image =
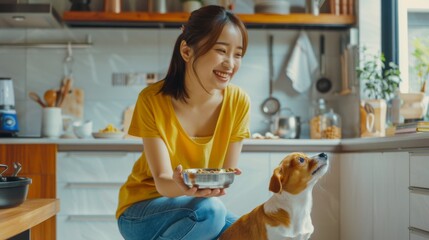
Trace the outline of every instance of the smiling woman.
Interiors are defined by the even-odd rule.
[[[166,76],[163,80],[144,89],[139,95],[128,134],[143,138],[144,151],[135,164],[126,182],[120,189],[117,215],[120,232],[126,240],[149,239],[215,239],[236,220],[236,216],[229,212],[217,197],[226,194],[223,186],[208,189],[185,185],[182,169],[223,169],[236,168],[242,147],[242,139],[250,137],[249,128],[249,97],[243,90],[229,83],[239,69],[247,47],[247,32],[243,24],[236,16],[219,6],[207,6],[193,12],[176,41],[169,69]],[[237,170],[232,173],[238,175],[242,172]]]

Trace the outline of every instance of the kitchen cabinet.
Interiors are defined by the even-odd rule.
[[[409,205],[408,191],[409,181],[409,152],[372,152],[370,153],[349,153],[341,154],[340,171],[340,239],[357,240],[366,239],[364,240],[395,239],[400,240],[409,239],[408,227]]]
[[[13,162],[19,162],[22,166],[22,171],[17,175],[20,176],[32,178],[32,182],[29,186],[28,199],[51,198],[56,198],[56,184],[55,180],[56,174],[55,170],[56,162],[57,145],[53,144],[0,144],[0,162],[9,166],[9,171],[4,175],[8,176],[13,173]],[[32,228],[31,229],[31,239],[36,240],[42,239],[47,240],[55,239],[56,235],[56,217],[54,216]]]
[[[429,239],[429,174],[428,176],[429,168],[429,152],[418,152],[416,153],[411,153],[410,158],[410,191],[409,195],[410,201],[410,239],[423,239]]]
[[[134,12],[123,12],[119,13],[99,12],[80,12],[66,11],[63,15],[63,21],[68,25],[74,27],[110,27],[114,26],[125,27],[176,27],[187,21],[190,14],[181,12],[161,14],[162,13]],[[259,28],[267,26],[271,28],[276,27],[282,28],[287,27],[312,28],[329,28],[336,29],[350,28],[355,24],[356,20],[354,15],[345,15],[323,14],[318,15],[294,13],[289,15],[269,14],[237,14],[247,26],[249,28]]]
[[[57,194],[61,201],[61,209],[57,216],[57,237],[59,240],[78,239],[92,239],[96,240],[101,239],[107,240],[112,239],[122,239],[118,229],[115,214],[118,202],[118,194],[120,186],[125,182],[130,172],[135,161],[138,157],[138,153],[126,152],[98,151],[78,152],[62,152],[58,153],[57,176]]]

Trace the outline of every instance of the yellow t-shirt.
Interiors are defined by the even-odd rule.
[[[248,95],[238,87],[230,84],[225,90],[221,110],[214,133],[212,137],[195,139],[189,137],[182,128],[180,123],[176,117],[171,101],[171,97],[158,92],[162,86],[163,80],[146,88],[140,93],[137,101],[128,134],[144,138],[154,137],[161,138],[164,142],[168,150],[171,162],[171,167],[174,168],[181,163],[184,168],[221,168],[230,143],[240,141],[245,138],[250,138],[249,123],[249,117],[250,101]],[[124,185],[121,188],[119,194],[119,203],[116,215],[117,219],[131,204],[141,201],[162,196],[157,191],[144,152],[134,165],[132,171]]]

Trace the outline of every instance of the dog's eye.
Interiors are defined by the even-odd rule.
[[[300,163],[304,163],[305,161],[305,159],[301,157],[300,156],[299,161]]]

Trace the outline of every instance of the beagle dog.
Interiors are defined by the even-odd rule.
[[[312,206],[312,189],[320,178],[327,172],[329,165],[328,157],[326,153],[320,153],[313,157],[309,157],[302,153],[295,152],[285,157],[274,171],[270,181],[269,190],[275,193],[267,201],[239,219],[220,236],[219,240],[305,240],[309,239],[314,230],[310,214]]]

